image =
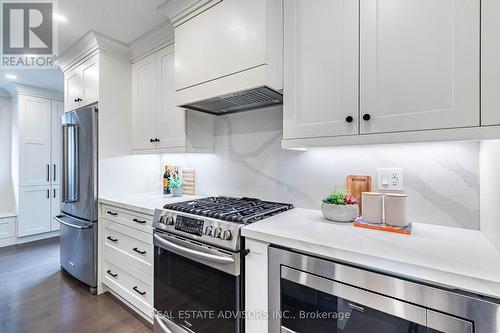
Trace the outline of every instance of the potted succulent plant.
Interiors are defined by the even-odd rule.
[[[324,218],[332,221],[339,222],[352,222],[358,217],[359,213],[359,208],[356,199],[351,195],[343,191],[333,191],[327,198],[323,199],[321,210]]]
[[[174,197],[178,197],[182,196],[183,192],[183,181],[182,177],[181,177],[176,174],[171,174],[168,180],[168,187]]]

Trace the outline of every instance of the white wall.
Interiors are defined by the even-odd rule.
[[[11,101],[9,95],[0,88],[0,212],[15,212],[11,173]]]
[[[479,142],[390,145],[360,147],[316,148],[305,152],[284,150],[280,146],[282,131],[282,111],[278,108],[246,112],[216,118],[216,145],[215,154],[170,154],[162,156],[162,163],[157,166],[156,172],[150,171],[150,165],[143,168],[159,175],[162,164],[182,165],[196,169],[198,194],[212,194],[253,197],[294,203],[298,207],[319,208],[321,200],[336,186],[344,187],[346,175],[353,174],[372,176],[376,191],[377,167],[403,167],[405,191],[409,194],[410,202],[409,209],[412,220],[416,222],[437,224],[475,229],[479,229]]]
[[[500,250],[500,219],[498,206],[500,202],[500,140],[494,140],[490,141],[483,141],[480,145],[480,172],[481,218],[480,220],[481,230],[491,241],[496,248]]]

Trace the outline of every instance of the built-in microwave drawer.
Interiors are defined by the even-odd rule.
[[[116,257],[150,275],[153,273],[152,268],[154,258],[153,254],[152,235],[148,233],[142,232],[120,224],[104,219],[103,222],[103,250],[105,254],[109,254]]]
[[[148,215],[116,207],[106,205],[102,205],[101,216],[104,218],[130,227],[136,229],[146,232],[152,233],[152,224],[153,216]]]
[[[153,295],[152,278],[141,271],[129,265],[124,262],[109,255],[105,254],[103,257],[103,263],[102,280],[105,285],[134,306],[141,311],[151,317],[152,315],[152,305]]]

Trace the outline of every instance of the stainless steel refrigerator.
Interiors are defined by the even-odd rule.
[[[89,286],[92,293],[96,293],[97,279],[97,149],[97,104],[65,113],[62,117],[62,162],[61,213],[56,218],[60,224],[60,260],[61,266],[64,270]]]

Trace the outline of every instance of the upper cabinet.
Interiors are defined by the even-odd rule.
[[[99,73],[98,54],[94,54],[84,61],[79,63],[73,68],[65,72],[64,78],[65,82],[65,111],[69,111],[74,109],[94,103],[98,101],[99,93]]]
[[[313,3],[303,0],[285,0],[284,5],[285,56],[284,67],[284,120],[283,132],[284,139],[358,134],[358,44],[359,10],[358,1],[346,0],[318,0]]]
[[[211,152],[213,148],[213,119],[211,115],[194,112],[186,111],[176,106],[175,99],[175,61],[174,46],[170,45],[158,51],[139,60],[132,65],[132,139],[133,149],[136,153],[159,152]]]
[[[360,60],[360,96],[361,134],[374,133],[479,126],[480,106],[479,88],[480,20],[480,2],[475,0],[399,0],[361,0]]]
[[[363,0],[357,1],[327,0],[315,1],[313,6],[308,0],[286,0],[284,4],[284,82],[283,148],[296,148],[334,145],[483,139],[500,138],[500,128],[485,125],[500,125],[500,60],[498,56],[500,45],[499,0],[400,0]]]

